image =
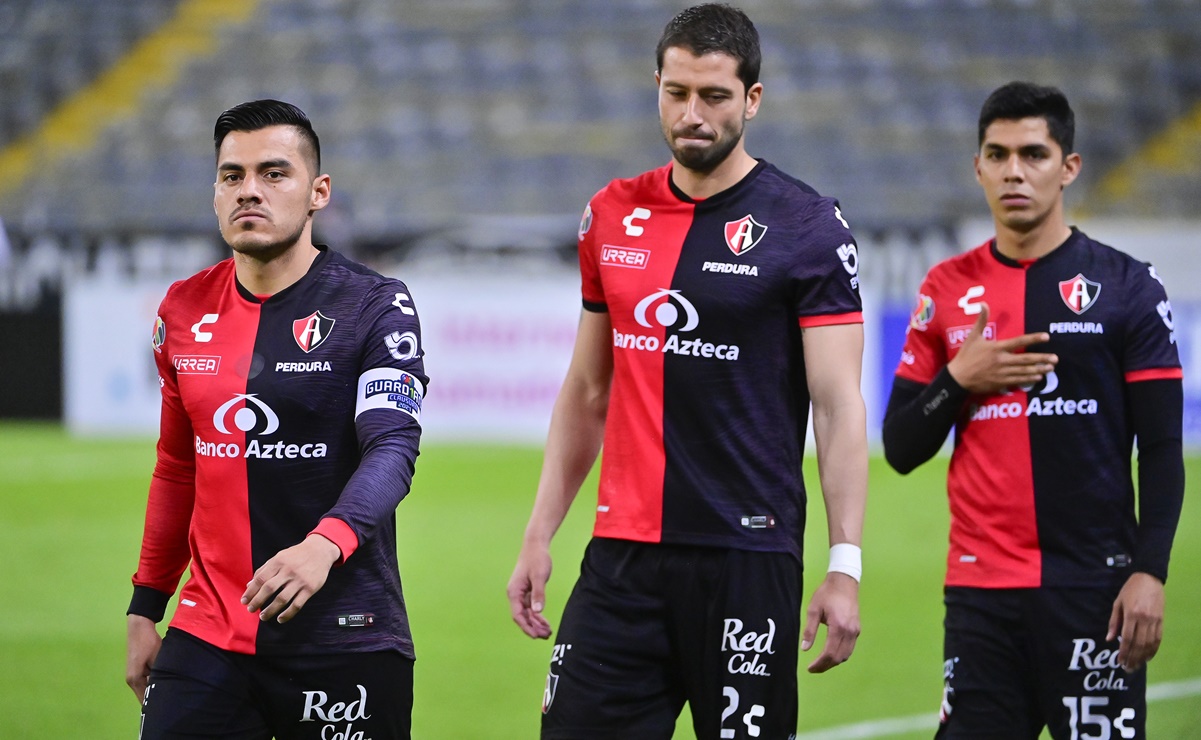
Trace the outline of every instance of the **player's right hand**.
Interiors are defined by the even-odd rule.
[[[161,647],[162,640],[153,621],[140,615],[130,614],[127,618],[127,651],[126,682],[130,686],[139,702],[143,701],[149,681],[150,670]]]
[[[989,316],[989,306],[985,303],[979,303],[980,312],[972,329],[947,368],[954,380],[963,388],[974,394],[994,395],[1019,387],[1032,385],[1040,381],[1053,370],[1058,358],[1056,354],[1025,352],[1025,348],[1033,344],[1048,342],[1051,336],[1044,332],[1030,333],[997,342],[985,337]]]
[[[552,633],[552,628],[542,614],[545,603],[545,587],[550,577],[552,564],[548,547],[527,543],[523,547],[507,587],[507,594],[510,604],[512,619],[531,638],[548,639]]]

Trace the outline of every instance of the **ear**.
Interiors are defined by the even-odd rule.
[[[658,88],[661,83],[661,75],[659,70],[656,70],[654,74],[655,83]]]
[[[329,203],[331,195],[332,183],[331,177],[327,174],[323,174],[315,178],[312,185],[310,207],[310,213],[320,210],[326,207]]]
[[[1065,157],[1063,163],[1061,177],[1061,189],[1065,188],[1073,182],[1079,175],[1082,167],[1082,157],[1077,153],[1072,153]]]
[[[976,179],[979,184],[983,186],[982,174],[980,164],[980,155],[978,153],[973,156],[973,167]]]
[[[746,110],[744,114],[744,120],[750,120],[756,115],[762,99],[763,89],[763,84],[757,82],[747,90],[746,99]]]

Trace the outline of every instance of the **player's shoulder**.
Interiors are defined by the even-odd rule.
[[[752,184],[754,201],[763,205],[778,216],[786,215],[785,221],[793,223],[802,233],[815,234],[830,233],[835,238],[845,240],[851,228],[837,198],[823,194],[807,182],[788,174],[769,162],[762,160]]]
[[[234,261],[231,257],[201,270],[189,277],[175,282],[167,289],[163,304],[187,303],[205,295],[222,292],[227,288],[234,275]]]
[[[969,276],[980,275],[997,261],[992,252],[994,240],[991,238],[983,243],[951,256],[947,257],[936,263],[928,270],[927,277],[932,280],[941,279],[947,279],[965,275]]]
[[[665,197],[670,191],[669,183],[671,164],[667,164],[632,177],[614,179],[598,191],[589,202],[594,211],[611,203],[625,203],[636,200],[640,202],[645,202]]]
[[[348,257],[342,253],[326,247],[328,254],[323,270],[329,277],[354,288],[364,294],[382,290],[386,292],[397,286],[403,287],[403,282],[397,278],[383,275],[372,268]]]
[[[1145,283],[1163,286],[1163,280],[1157,273],[1153,265],[1120,249],[1092,238],[1082,231],[1074,230],[1073,239],[1077,249],[1086,253],[1088,262],[1097,266],[1102,272],[1098,276],[1136,284]]]
[[[1085,232],[1074,228],[1072,239],[1077,248],[1088,253],[1092,259],[1108,262],[1113,265],[1131,268],[1145,269],[1147,263],[1120,249],[1088,236]]]
[[[761,159],[762,165],[761,170],[756,179],[757,186],[762,190],[776,191],[782,197],[793,199],[799,202],[809,204],[835,200],[823,195],[814,187],[800,179],[786,173],[770,162]]]

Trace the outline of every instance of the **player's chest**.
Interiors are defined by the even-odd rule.
[[[250,408],[263,419],[309,414],[330,406],[331,397],[343,395],[353,382],[358,359],[350,310],[319,301],[293,301],[284,306],[256,305],[240,300],[218,300],[207,305],[202,301],[192,302],[174,313],[177,338],[167,345],[182,401],[195,422],[228,428],[239,409]]]
[[[941,334],[950,356],[956,354],[972,330],[986,305],[989,313],[984,335],[986,339],[1006,339],[1028,333],[1042,332],[1050,335],[1050,343],[1036,347],[1041,351],[1068,352],[1079,357],[1094,353],[1110,353],[1121,345],[1127,309],[1116,279],[1095,267],[1068,264],[1029,270],[1007,269],[990,274],[956,276],[937,285],[933,295],[920,295],[917,320],[929,323]]]
[[[598,226],[597,268],[609,310],[616,324],[628,319],[645,326],[646,314],[664,304],[663,312],[683,311],[753,314],[784,302],[787,296],[789,250],[794,246],[785,228],[765,212],[756,213],[751,209],[700,211],[691,206],[653,208],[633,206],[619,209]]]

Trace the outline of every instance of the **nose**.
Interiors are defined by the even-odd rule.
[[[1024,176],[1021,164],[1021,158],[1019,153],[1014,153],[1008,157],[1005,163],[1003,173],[1006,182],[1020,182],[1024,181]]]
[[[700,105],[701,101],[699,95],[693,94],[688,97],[685,106],[682,118],[683,123],[693,126],[698,126],[704,123],[704,119],[700,114]]]
[[[242,204],[249,201],[257,202],[261,202],[261,198],[260,185],[257,177],[252,175],[248,175],[241,180],[237,195],[238,203]]]

